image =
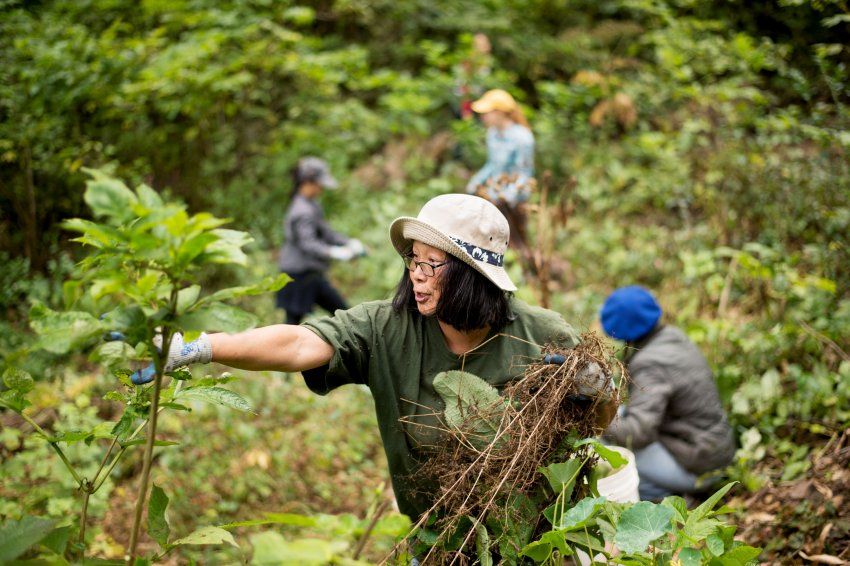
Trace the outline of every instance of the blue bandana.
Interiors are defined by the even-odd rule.
[[[488,250],[482,248],[473,244],[468,243],[455,237],[449,236],[451,240],[460,246],[475,260],[499,267],[503,267],[504,255]]]

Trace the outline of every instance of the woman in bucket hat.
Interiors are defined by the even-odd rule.
[[[541,358],[540,345],[553,342],[569,348],[578,343],[577,335],[559,314],[516,300],[511,294],[516,288],[502,265],[509,240],[508,222],[492,203],[473,195],[447,194],[428,201],[416,217],[398,217],[390,227],[390,240],[402,259],[400,282],[392,300],[369,302],[299,326],[276,325],[235,334],[210,334],[184,346],[179,335],[169,350],[168,369],[189,363],[213,361],[241,369],[301,372],[308,387],[320,395],[346,384],[366,384],[373,394],[380,432],[399,509],[415,520],[432,506],[434,491],[416,471],[435,439],[434,429],[444,405],[433,386],[433,377],[444,371],[465,369],[498,387],[522,375],[525,363]]]
[[[468,182],[465,192],[483,196],[498,206],[509,221],[512,234],[511,246],[524,257],[528,255],[526,231],[527,216],[523,207],[537,184],[534,178],[534,154],[535,140],[528,123],[519,105],[509,93],[498,88],[487,92],[470,106],[480,117],[487,129],[487,162]]]

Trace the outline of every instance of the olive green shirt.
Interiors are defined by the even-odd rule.
[[[442,400],[433,388],[433,377],[442,372],[462,369],[480,377],[498,388],[521,375],[529,362],[540,359],[542,345],[555,342],[565,347],[572,347],[578,343],[577,335],[558,313],[510,299],[511,321],[498,333],[491,332],[482,346],[461,357],[449,351],[436,318],[422,316],[415,312],[394,310],[390,301],[368,302],[334,315],[304,324],[334,347],[334,354],[328,365],[303,372],[306,384],[315,393],[324,394],[344,384],[366,384],[370,389],[374,398],[379,428],[399,509],[415,520],[434,503],[433,486],[416,474],[418,466],[438,434],[435,427],[444,408]]]

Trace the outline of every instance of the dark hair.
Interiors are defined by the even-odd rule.
[[[497,331],[502,329],[511,320],[508,302],[510,294],[502,290],[484,276],[467,264],[447,253],[447,261],[440,278],[440,289],[441,293],[435,314],[438,319],[461,331],[477,330],[488,326]],[[409,272],[405,269],[397,287],[392,304],[394,309],[399,312],[406,309],[418,314]]]

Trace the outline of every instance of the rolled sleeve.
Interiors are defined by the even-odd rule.
[[[367,309],[361,305],[345,311],[338,311],[335,315],[302,324],[334,347],[334,353],[328,365],[302,372],[306,384],[313,392],[324,395],[336,388],[346,384],[368,384],[368,364],[374,336],[372,319]]]

